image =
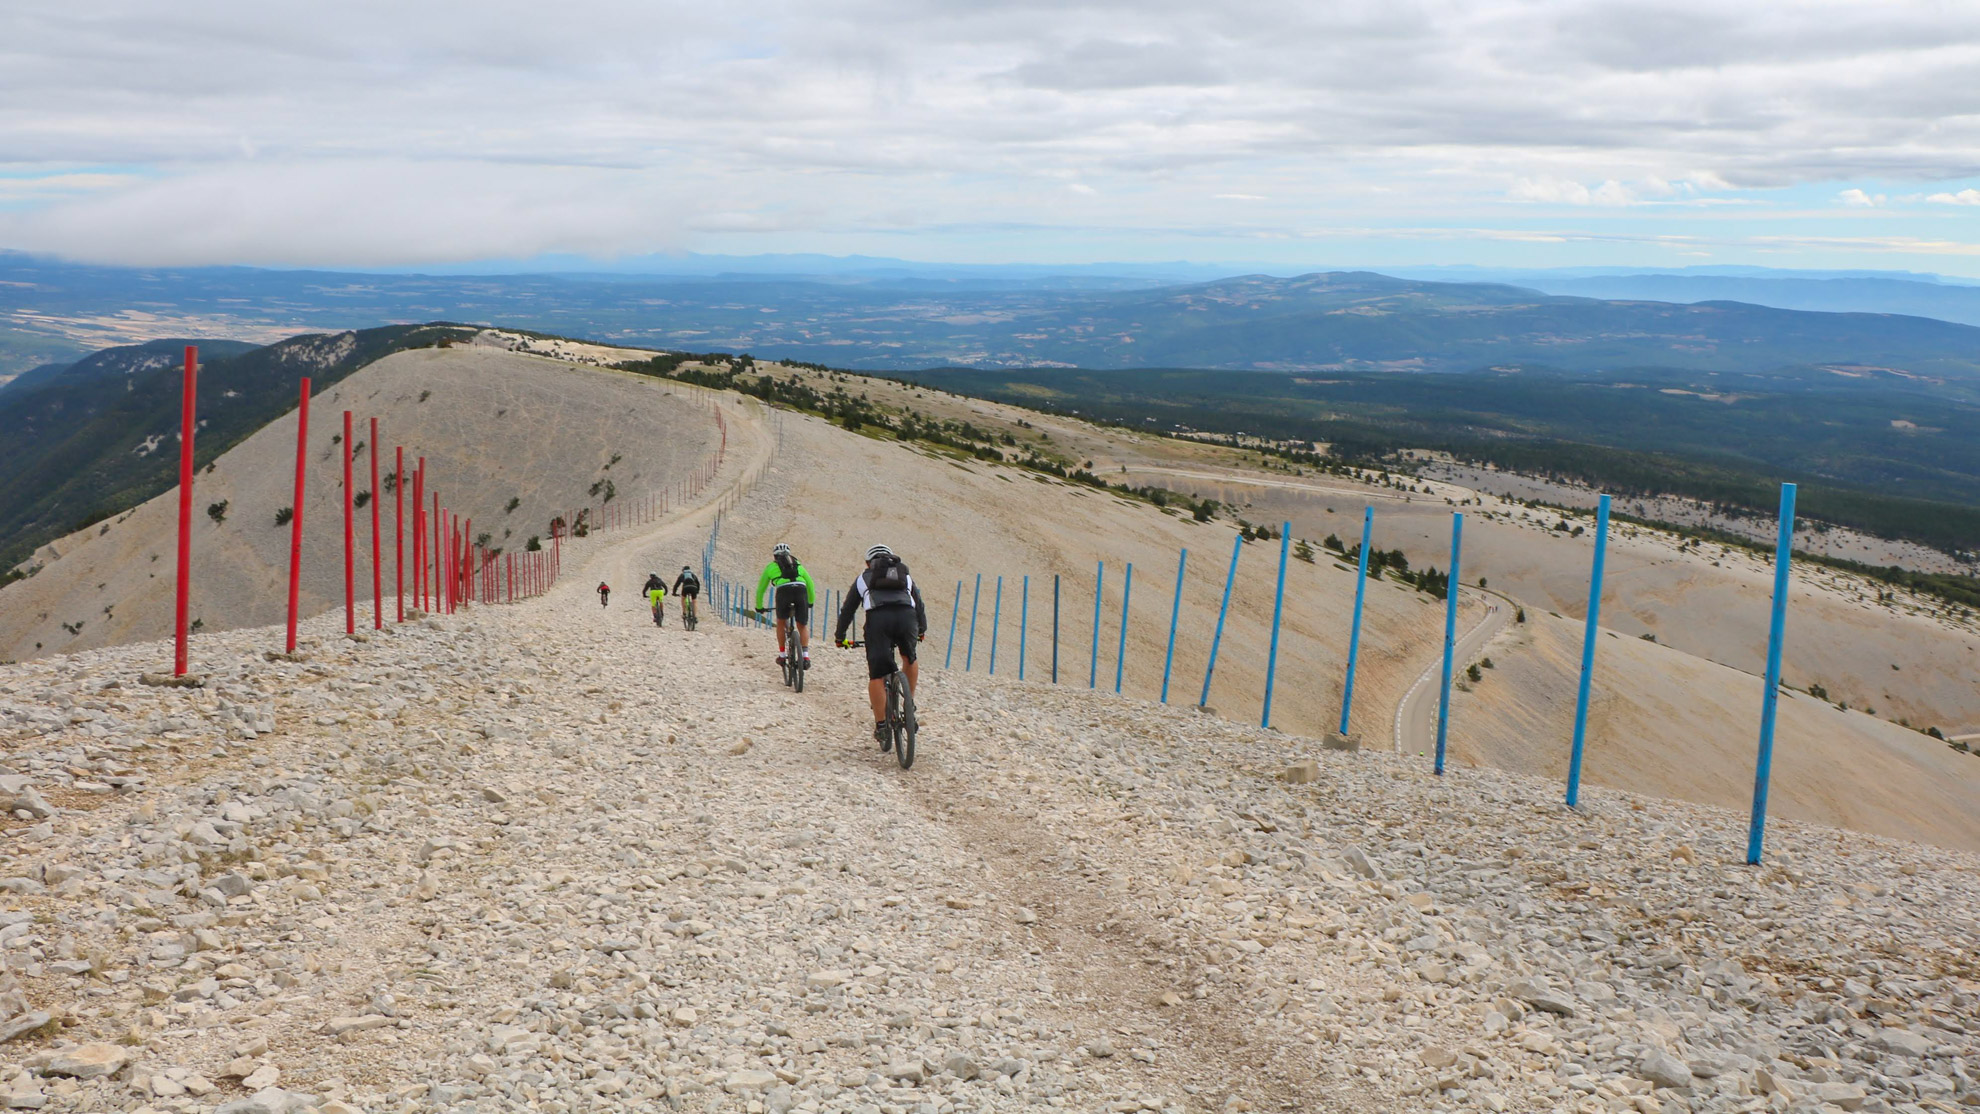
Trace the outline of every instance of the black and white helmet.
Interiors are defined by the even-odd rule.
[[[773,547],[772,554],[773,557],[787,556],[791,554],[791,547],[786,543],[779,542]]]
[[[893,556],[893,552],[886,544],[875,544],[866,551],[865,559],[869,562],[881,556]]]

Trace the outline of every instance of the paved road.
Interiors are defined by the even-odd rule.
[[[1394,720],[1394,748],[1398,755],[1411,748],[1429,756],[1434,750],[1442,656],[1435,659],[1415,681],[1398,704]],[[1453,660],[1454,681],[1464,668],[1479,655],[1484,647],[1511,619],[1518,604],[1509,597],[1486,591],[1487,612],[1472,629],[1460,633]],[[1465,588],[1463,592],[1475,592],[1479,589]]]

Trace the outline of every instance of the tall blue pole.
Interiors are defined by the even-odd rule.
[[[1216,662],[1229,605],[1243,539],[1241,535],[1234,538],[1232,555],[1225,588],[1206,669],[1205,679],[1198,707],[1207,706]]]
[[[1131,596],[1133,563],[1128,561],[1126,568],[1119,640],[1117,650],[1116,691],[1118,695],[1122,690],[1124,667],[1125,645]]]
[[[1104,579],[1104,561],[1097,562],[1094,614],[1092,630],[1092,644],[1090,656],[1089,689],[1097,688],[1097,659],[1102,611]]]
[[[1578,806],[1579,786],[1583,762],[1592,677],[1598,636],[1599,612],[1605,565],[1606,542],[1610,515],[1611,496],[1604,494],[1599,498],[1588,609],[1586,619],[1581,669],[1565,803],[1571,808]]]
[[[1447,584],[1447,610],[1434,772],[1441,777],[1445,768],[1451,688],[1456,637],[1456,622],[1460,584],[1461,533],[1463,514],[1457,511],[1453,516],[1452,552]]]
[[[1168,639],[1160,701],[1166,705],[1172,669],[1181,597],[1187,558],[1187,548],[1180,551],[1177,580],[1172,607],[1171,627]]]
[[[989,665],[989,673],[994,677],[1000,628],[1002,576],[1000,574],[996,580],[993,608],[992,643],[990,648]]]
[[[962,582],[959,578],[951,611],[951,629],[949,634],[945,656],[944,669],[952,668],[953,643],[956,632],[956,626],[959,615],[960,603],[960,593]]]
[[[1024,680],[1028,625],[1028,585],[1029,577],[1026,573],[1021,582],[1020,637],[1018,676],[1019,681]]]
[[[1288,520],[1282,525],[1281,542],[1281,552],[1278,570],[1268,664],[1261,722],[1261,728],[1269,728],[1277,658],[1279,646],[1285,581],[1290,540],[1290,524]]]
[[[970,670],[973,662],[974,636],[977,624],[978,610],[980,599],[981,574],[977,573],[975,579],[972,596],[971,625],[969,629],[968,643],[966,647],[966,672]]]
[[[1343,736],[1349,733],[1352,699],[1364,605],[1368,558],[1372,537],[1372,504],[1364,508],[1364,526],[1359,552],[1356,590],[1339,728],[1338,733]]]
[[[1762,855],[1778,693],[1780,683],[1795,515],[1796,484],[1787,483],[1782,486],[1771,621],[1754,795],[1747,856],[1748,865],[1759,865]]]

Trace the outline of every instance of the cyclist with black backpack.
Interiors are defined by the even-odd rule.
[[[865,611],[863,640],[869,667],[869,698],[875,721],[874,738],[886,747],[891,741],[886,722],[886,679],[898,669],[894,656],[897,649],[905,663],[904,672],[911,693],[918,677],[917,644],[927,631],[927,614],[922,598],[904,562],[885,545],[875,545],[866,552],[866,567],[847,592],[837,620],[834,642],[849,647],[846,634],[855,616]]]
[[[778,543],[772,550],[772,560],[764,567],[757,590],[755,610],[760,614],[769,609],[765,599],[772,601],[776,610],[777,662],[780,667],[785,663],[787,650],[787,623],[794,620],[796,631],[796,648],[802,668],[809,669],[808,642],[809,610],[816,597],[815,584],[808,570],[794,557],[788,544]]]

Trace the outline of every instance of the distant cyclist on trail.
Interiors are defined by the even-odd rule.
[[[643,594],[650,605],[655,623],[659,626],[664,626],[664,601],[668,591],[666,583],[657,573],[650,573],[643,588]]]
[[[875,722],[874,737],[885,747],[892,743],[886,722],[886,678],[896,671],[895,650],[905,662],[905,673],[910,692],[915,688],[918,674],[917,644],[927,631],[927,613],[920,594],[904,562],[885,545],[874,545],[866,552],[867,566],[846,594],[838,617],[833,641],[843,646],[850,645],[845,636],[855,616],[864,609],[863,637],[869,669],[869,698]]]
[[[609,596],[611,589],[607,583],[601,582],[597,589],[601,603],[601,607],[605,607],[609,606]]]
[[[766,598],[772,601],[776,611],[777,663],[781,666],[786,660],[787,622],[794,619],[797,635],[796,642],[803,668],[809,669],[808,640],[809,611],[816,598],[815,584],[808,570],[794,557],[788,544],[779,543],[773,548],[771,561],[764,568],[757,587],[755,609],[759,614],[767,611]]]
[[[700,583],[697,575],[692,571],[691,566],[684,565],[673,583],[673,590],[676,595],[688,599],[697,598],[700,590]]]

